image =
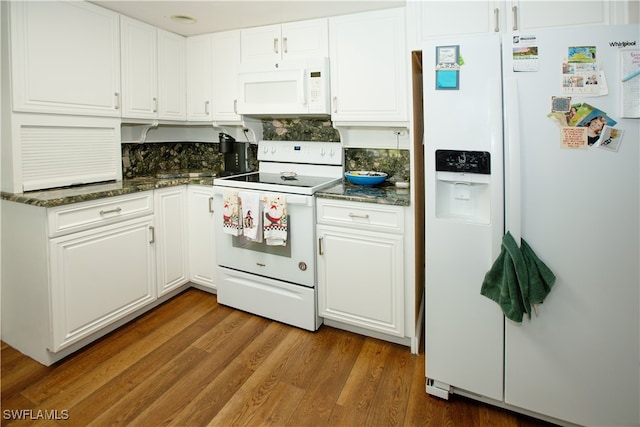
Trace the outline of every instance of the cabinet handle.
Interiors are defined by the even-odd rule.
[[[102,216],[112,213],[120,213],[122,209],[119,207],[116,208],[108,210],[100,210],[99,213]]]
[[[209,106],[210,102],[209,101],[205,101],[205,114],[208,115],[209,115]]]
[[[513,31],[518,31],[518,10],[517,6],[513,6],[512,8],[513,16]]]
[[[324,255],[323,246],[322,248],[323,237],[319,237],[318,240],[318,245],[319,255]]]
[[[151,241],[150,239],[149,243],[155,243],[155,227],[153,226],[149,226],[149,229],[151,233]]]
[[[367,214],[361,215],[363,214],[355,214],[351,212],[347,215],[351,218],[369,219],[369,215]]]
[[[288,52],[288,47],[287,38],[285,38],[287,37],[283,38],[283,52],[286,53]]]
[[[498,32],[500,31],[499,16],[499,9],[497,8],[494,9],[495,21],[495,25],[494,32]]]
[[[153,106],[153,111],[154,113],[158,111],[158,101],[156,97],[154,97],[153,100],[154,108]]]
[[[213,205],[213,201],[214,199],[215,198],[211,197],[209,199],[209,211],[210,213],[214,213]]]
[[[118,92],[116,92],[114,93],[115,97],[115,108],[116,110],[120,109],[120,96]]]
[[[335,113],[339,112],[337,110],[337,96],[334,96],[333,99],[333,103],[334,107],[333,112]]]
[[[278,48],[278,38],[274,38],[274,53],[279,53]]]
[[[234,99],[233,106],[234,114],[238,114],[237,111],[237,99]]]

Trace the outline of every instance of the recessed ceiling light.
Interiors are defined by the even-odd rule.
[[[193,24],[197,22],[198,21],[194,18],[189,16],[183,15],[171,15],[170,19],[176,22],[186,24]]]

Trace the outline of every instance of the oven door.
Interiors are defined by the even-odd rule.
[[[315,231],[314,208],[314,196],[292,194],[276,193],[286,199],[286,212],[288,217],[286,246],[268,246],[263,238],[261,242],[252,241],[241,235],[237,236],[229,234],[225,231],[223,216],[223,196],[230,188],[215,187],[214,209],[216,253],[218,266],[249,273],[308,287],[315,287],[316,280],[314,242]],[[264,195],[273,193],[250,190],[238,190],[236,191],[258,194],[261,206]],[[264,222],[264,216],[261,209],[260,214]]]

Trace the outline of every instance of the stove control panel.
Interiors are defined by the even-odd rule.
[[[436,171],[467,173],[482,174],[490,174],[490,152],[472,151],[446,150],[436,150]]]
[[[338,142],[293,141],[259,141],[257,157],[259,161],[293,163],[299,163],[329,165],[343,165],[343,153],[342,144]]]

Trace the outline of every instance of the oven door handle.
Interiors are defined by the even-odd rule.
[[[311,207],[313,207],[314,196],[308,195],[291,194],[287,193],[270,192],[266,192],[258,191],[260,195],[260,200],[268,194],[283,194],[286,198],[286,203],[290,205],[301,205]],[[223,196],[226,190],[232,190],[240,192],[246,191],[249,192],[256,192],[254,191],[237,188],[227,187],[214,187],[214,194],[216,195]]]

